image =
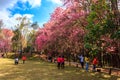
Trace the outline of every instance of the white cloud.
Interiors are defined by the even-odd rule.
[[[62,3],[62,1],[60,0],[46,0],[52,2],[53,3],[61,5]]]
[[[30,18],[31,22],[32,22],[33,15],[31,14],[25,14],[23,15],[19,14],[11,15],[11,12],[7,9],[11,9],[11,10],[17,7],[18,8],[19,8],[17,4],[17,2],[21,2],[24,3],[28,2],[31,6],[31,8],[39,7],[41,4],[41,0],[0,0],[0,19],[3,20],[4,24],[4,27],[9,27],[7,28],[13,27],[16,23],[16,17],[23,16],[28,16],[26,17]]]
[[[8,18],[9,20],[10,12],[6,10],[2,10],[1,12],[0,10],[0,19],[7,20]]]
[[[41,0],[22,0],[21,2],[25,3],[27,2],[33,7],[31,8],[38,7],[41,5]]]
[[[31,8],[38,7],[41,5],[41,0],[0,0],[0,10],[6,9],[9,8],[13,8],[17,2],[21,2],[26,3],[27,2],[33,7]]]
[[[35,16],[31,14],[25,14],[23,15],[19,14],[15,14],[15,15],[11,17],[6,17],[8,18],[3,20],[3,21],[5,24],[4,29],[5,27],[8,28],[14,28],[14,26],[18,24],[18,20],[17,22],[16,18],[21,17],[25,17],[25,16],[29,19],[31,23],[33,22],[32,18]]]

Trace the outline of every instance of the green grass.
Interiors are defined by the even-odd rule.
[[[6,59],[0,58],[0,80],[119,80],[119,78],[115,76],[110,76],[106,74],[101,73],[97,73],[87,72],[81,69],[77,69],[74,67],[70,67],[66,66],[65,69],[62,69],[58,70],[56,66],[56,64],[40,61],[41,60],[36,61],[30,60],[26,61],[25,65],[24,63],[23,65],[21,60],[20,63],[18,65],[14,65],[14,60],[12,59]]]

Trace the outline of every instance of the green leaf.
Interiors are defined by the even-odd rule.
[[[84,47],[88,49],[91,49],[92,47],[89,43],[85,43]]]

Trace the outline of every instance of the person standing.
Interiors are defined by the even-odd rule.
[[[93,67],[93,71],[96,71],[96,65],[98,64],[98,60],[97,57],[94,57],[93,62],[92,60]]]
[[[22,56],[23,64],[24,64],[26,60],[26,56],[24,55]]]
[[[15,57],[15,65],[19,63],[19,61],[18,57]]]
[[[88,56],[85,57],[85,61],[86,65],[85,63],[86,68],[85,68],[87,72],[89,68],[89,60]]]
[[[79,56],[78,56],[80,60],[81,67],[84,68],[84,59],[83,55]]]
[[[57,65],[58,69],[60,69],[61,63],[61,58],[60,55],[57,59]]]

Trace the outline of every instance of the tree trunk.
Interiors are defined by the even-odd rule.
[[[118,7],[118,0],[111,0],[111,7],[115,17],[115,20],[114,21],[117,26],[120,26],[120,13]]]

